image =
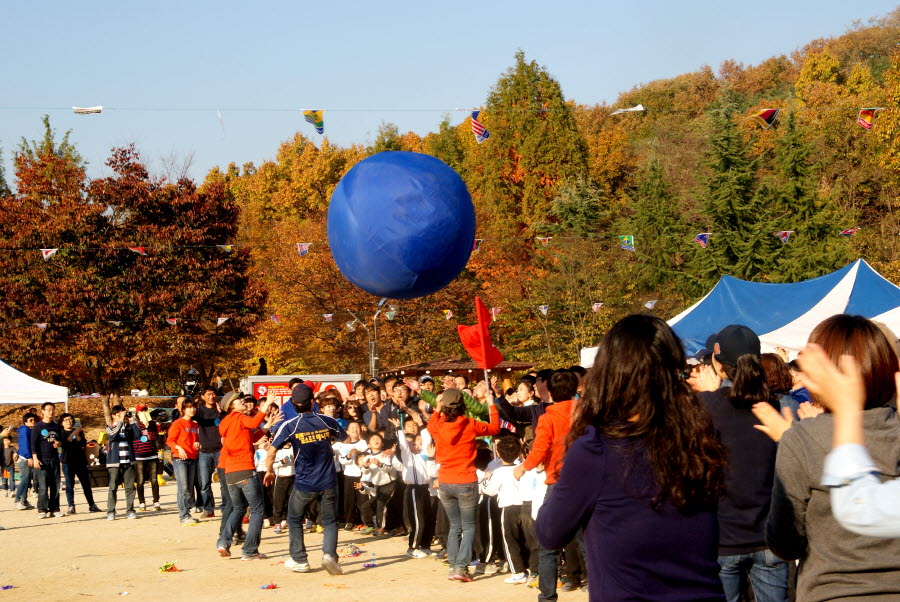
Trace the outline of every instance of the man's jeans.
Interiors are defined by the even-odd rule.
[[[17,463],[17,468],[20,476],[18,485],[15,494],[15,502],[26,503],[28,491],[32,484],[32,469],[28,464],[26,458],[20,458]]]
[[[233,534],[237,532],[248,507],[250,508],[250,518],[245,540],[242,549],[242,556],[251,556],[257,554],[261,537],[264,510],[262,486],[255,472],[251,476],[233,485],[229,485],[227,493],[233,505],[227,524],[220,534],[217,544],[217,547],[230,548]]]
[[[784,602],[788,600],[787,587],[789,568],[788,563],[778,557],[767,548],[756,552],[744,554],[718,557],[720,568],[719,576],[722,582],[727,602],[737,602],[741,599],[742,583],[748,574],[754,593],[756,602]]]
[[[197,505],[203,509],[206,513],[213,512],[215,508],[212,490],[212,476],[216,471],[219,461],[220,451],[210,453],[200,452],[198,460],[197,472],[199,483],[201,499],[196,500]],[[220,493],[221,495],[220,504],[224,504],[224,500],[227,493],[227,485],[222,481],[220,481]]]
[[[467,566],[471,559],[476,526],[476,520],[478,497],[477,483],[461,484],[447,484],[441,483],[439,490],[439,497],[449,519],[449,532],[447,538],[447,550],[451,573],[456,572],[461,573],[467,570]]]
[[[108,467],[109,478],[109,482],[107,504],[107,514],[115,514],[117,499],[117,493],[118,485],[122,484],[124,488],[126,500],[126,514],[134,513],[135,487],[135,468],[133,464],[129,463]]]
[[[192,490],[197,470],[197,459],[191,459],[182,460],[177,458],[173,460],[177,489],[177,498],[179,513],[179,517],[181,521],[191,519],[190,513],[194,502],[192,499]]]
[[[37,508],[39,512],[60,512],[59,501],[60,465],[59,459],[46,459],[41,464],[41,468],[36,471],[36,475],[38,484],[38,501]]]
[[[304,517],[309,506],[315,501],[319,501],[320,518],[325,531],[322,548],[324,554],[329,554],[337,561],[337,546],[338,532],[336,519],[338,499],[337,485],[323,491],[310,492],[293,489],[288,505],[287,520],[289,531],[289,544],[290,556],[295,562],[306,563],[308,559],[304,541]]]

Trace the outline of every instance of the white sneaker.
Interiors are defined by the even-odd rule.
[[[509,584],[523,584],[527,583],[528,579],[528,572],[521,572],[523,573],[518,573],[504,579],[504,583]]]
[[[408,549],[405,556],[417,559],[425,558],[429,555],[422,550],[418,549]]]
[[[28,509],[26,505],[24,503],[20,502],[16,502],[15,505],[15,509],[18,510],[26,510]]]
[[[342,568],[336,559],[329,554],[324,554],[322,561],[322,566],[329,574],[334,575],[342,575],[343,573]]]
[[[51,516],[51,514],[49,513],[42,512],[38,513],[38,518],[41,519],[50,518]]]
[[[138,510],[142,512],[146,511],[146,504],[144,503],[140,503],[138,509]]]
[[[115,520],[115,514],[113,513],[108,513],[107,516],[107,520]]]
[[[128,512],[127,515],[127,519],[137,519],[138,517],[136,513],[134,512]]]
[[[270,519],[266,518],[264,521],[263,527],[265,528],[269,528],[272,526],[271,523]]]
[[[306,562],[302,562],[302,563],[294,561],[292,558],[289,558],[284,561],[284,568],[291,571],[301,573],[310,572],[310,565]]]
[[[154,511],[161,511],[161,506],[159,502],[157,502],[153,504],[153,507]]]

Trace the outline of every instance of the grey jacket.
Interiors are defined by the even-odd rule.
[[[824,460],[831,448],[833,420],[831,414],[823,414],[814,418],[801,421],[784,433],[777,454],[771,509],[766,528],[766,541],[770,549],[785,560],[800,559],[796,599],[806,602],[825,600],[900,600],[900,539],[885,539],[858,535],[842,528],[832,515],[829,489],[821,484]],[[900,419],[893,407],[886,407],[864,411],[865,444],[884,478],[897,478],[900,459]]]

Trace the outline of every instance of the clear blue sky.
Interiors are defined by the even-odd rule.
[[[110,148],[134,141],[154,169],[159,169],[161,156],[194,154],[192,175],[199,179],[214,166],[272,159],[280,142],[299,130],[316,139],[317,135],[298,110],[324,107],[326,135],[340,145],[371,143],[381,120],[422,135],[435,129],[445,111],[479,106],[520,48],[559,79],[566,98],[582,103],[614,102],[618,95],[638,84],[694,70],[707,63],[715,69],[728,57],[749,65],[799,48],[812,39],[841,34],[856,20],[882,16],[897,6],[892,2],[875,0],[862,4],[833,0],[793,0],[766,7],[736,2],[651,0],[643,2],[502,0],[468,4],[424,1],[342,2],[131,2],[98,0],[91,2],[9,2],[0,13],[0,55],[4,56],[0,102],[0,140],[8,179],[12,183],[10,158],[21,137],[34,138],[41,134],[40,116],[48,112],[57,131],[69,129],[93,176],[103,175]],[[110,110],[101,115],[75,116],[71,105],[153,109],[157,110]],[[222,109],[224,134],[215,111]]]

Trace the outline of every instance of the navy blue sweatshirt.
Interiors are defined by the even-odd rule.
[[[719,553],[723,556],[745,554],[765,549],[765,527],[771,504],[777,446],[766,434],[753,427],[759,423],[749,409],[738,409],[733,406],[728,397],[730,389],[726,387],[713,392],[703,392],[697,396],[708,409],[721,440],[728,449],[728,467],[726,473],[726,492],[720,501],[718,512],[720,535]]]
[[[683,512],[665,503],[656,511],[650,506],[657,489],[639,439],[603,439],[592,426],[568,450],[558,482],[551,488],[538,516],[535,527],[538,539],[543,549],[560,549],[573,538],[578,528],[583,526],[591,600],[620,602],[638,600],[703,602],[724,600],[717,559],[718,534],[715,507],[703,508],[691,513]]]
[[[31,452],[34,458],[42,462],[51,461],[59,461],[59,450],[52,444],[58,441],[62,443],[63,436],[61,426],[54,422],[46,423],[42,421],[37,421],[31,432]]]

